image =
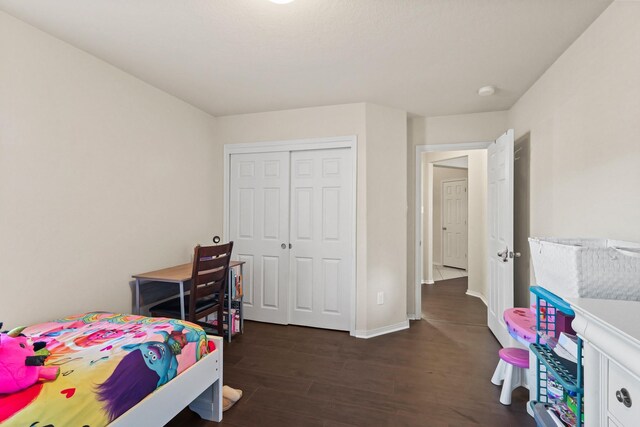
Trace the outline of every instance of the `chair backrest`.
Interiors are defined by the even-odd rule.
[[[196,246],[194,250],[194,255],[188,320],[193,322],[197,320],[196,316],[196,301],[205,298],[218,295],[218,301],[220,305],[224,305],[224,297],[228,276],[229,264],[234,242],[214,246]],[[199,318],[211,313],[198,313],[197,316]]]

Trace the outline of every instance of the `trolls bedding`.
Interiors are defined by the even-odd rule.
[[[92,312],[29,327],[22,332],[29,340],[45,342],[50,353],[44,366],[59,367],[60,375],[53,381],[39,382],[19,392],[8,394],[0,394],[0,424],[8,426],[105,426],[132,407],[153,391],[167,383],[212,350],[208,345],[204,331],[194,324],[179,320],[97,312]]]

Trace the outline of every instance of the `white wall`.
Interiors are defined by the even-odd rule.
[[[364,103],[214,118],[85,53],[0,12],[0,189],[1,283],[16,283],[4,290],[0,311],[6,324],[26,324],[87,310],[129,311],[131,301],[130,278],[131,274],[189,261],[194,243],[208,242],[213,234],[222,234],[223,144],[228,143],[351,135],[358,135],[357,229],[357,329],[362,332],[403,322],[406,318],[405,254],[406,206],[406,112]],[[386,292],[385,305],[379,306],[374,301],[378,291]]]
[[[407,319],[406,252],[407,208],[407,181],[406,176],[407,142],[407,125],[406,112],[373,104],[366,104],[367,142],[366,141],[367,211],[367,330],[372,330],[402,323]],[[384,292],[384,305],[377,305],[376,299],[378,292]]]
[[[446,116],[428,117],[426,120],[426,144],[444,144],[468,142],[489,141],[495,140],[499,136],[507,130],[507,111],[492,112]]]
[[[406,319],[406,287],[403,279],[406,275],[403,251],[391,246],[387,249],[382,245],[385,239],[390,238],[390,244],[406,247],[404,235],[406,228],[406,179],[404,169],[406,162],[406,112],[370,104],[351,104],[219,117],[217,121],[218,133],[216,152],[221,157],[215,164],[220,182],[214,189],[221,192],[223,173],[222,155],[224,144],[328,137],[335,136],[356,135],[358,140],[357,183],[357,257],[356,330],[364,335],[369,330],[398,323]],[[385,291],[387,297],[384,306],[378,306],[375,301],[377,290]],[[389,193],[391,204],[380,200],[380,196]]]
[[[530,131],[531,145],[531,234],[537,236],[561,236],[606,237],[640,242],[640,198],[638,194],[640,177],[640,2],[616,1],[584,32],[509,111],[509,126],[516,130],[516,138]]]
[[[421,318],[421,313],[415,314],[415,293],[418,282],[422,282],[422,277],[418,280],[416,277],[415,249],[416,229],[416,225],[419,220],[416,216],[416,148],[417,146],[426,144],[426,119],[423,117],[412,117],[407,119],[407,162],[406,166],[407,174],[407,197],[408,201],[407,230],[407,247],[406,251],[407,255],[407,272],[406,276],[407,290],[407,301],[408,313],[412,318],[417,319]]]
[[[442,211],[443,207],[442,202],[442,191],[443,181],[447,180],[462,179],[467,179],[468,173],[467,169],[454,168],[448,167],[434,166],[433,173],[433,231],[433,263],[442,265],[443,242],[442,219]],[[474,213],[467,209],[468,216],[472,216]]]
[[[0,315],[7,328],[90,310],[130,311],[132,298],[129,281],[132,274],[189,261],[195,243],[209,240],[220,219],[218,192],[203,183],[213,182],[219,177],[213,167],[215,124],[212,117],[85,53],[7,15],[0,11],[0,279]]]

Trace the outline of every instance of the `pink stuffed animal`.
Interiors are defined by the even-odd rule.
[[[25,336],[20,334],[25,327],[15,329],[7,333],[0,333],[0,394],[6,394],[13,393],[27,388],[34,384],[40,380],[55,380],[59,373],[59,367],[44,367],[44,362],[49,353],[46,349],[44,343],[38,342],[31,346],[28,342]]]

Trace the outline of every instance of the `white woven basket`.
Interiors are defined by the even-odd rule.
[[[541,286],[563,298],[579,297],[588,298],[630,300],[640,301],[640,244],[636,243],[603,239],[579,239],[529,238],[531,253],[537,285]]]

